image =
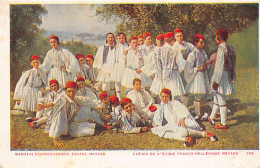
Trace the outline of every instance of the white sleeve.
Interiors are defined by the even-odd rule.
[[[134,127],[129,123],[125,114],[122,114],[122,119],[121,117],[122,120],[124,133],[140,133],[141,129],[141,127]],[[123,111],[123,113],[127,113],[125,112]]]
[[[156,72],[156,70],[154,56],[156,53],[155,51],[152,51],[149,55],[144,58],[144,66],[141,68],[142,72],[148,76],[150,76]]]
[[[178,66],[178,69],[179,73],[183,71],[185,67],[186,62],[183,58],[182,53],[178,50],[176,49],[175,53],[173,54],[176,54],[176,62]]]
[[[70,51],[63,49],[62,48],[63,55],[62,59],[65,64],[66,68],[66,71],[72,73],[80,72],[80,69],[79,64],[76,58]]]
[[[26,71],[25,74],[24,72],[16,85],[14,93],[14,100],[21,100],[22,94],[23,94],[23,90],[26,84],[27,79],[28,80],[30,72],[30,70]]]
[[[195,75],[196,75],[197,71],[197,67],[193,67],[195,62],[195,55],[192,51],[188,56],[184,70],[184,77],[187,82],[187,83],[191,82]]]
[[[93,99],[92,101],[89,97],[77,96],[77,102],[82,106],[89,106],[91,108],[97,108],[97,104]]]
[[[162,107],[159,106],[155,112],[154,115],[152,125],[156,125],[161,126],[162,124],[160,116],[161,109],[160,108]]]
[[[44,71],[49,72],[51,68],[52,55],[51,57],[52,50],[49,50],[46,55],[43,62],[40,66],[39,69],[43,69]]]
[[[149,93],[150,92],[145,91],[145,96],[148,103],[148,107],[155,102],[154,101],[154,100]]]
[[[222,76],[224,69],[224,51],[223,47],[219,47],[217,53],[216,63],[215,64],[214,73],[212,77],[212,81],[219,84],[222,78]]]
[[[94,56],[93,68],[101,69],[103,64],[103,54],[104,46],[102,46],[98,48],[97,52],[95,58]]]

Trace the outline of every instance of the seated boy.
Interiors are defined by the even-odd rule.
[[[45,131],[49,131],[49,136],[53,138],[54,145],[59,148],[63,146],[64,142],[58,139],[63,135],[69,135],[73,137],[89,136],[94,134],[95,126],[96,124],[88,122],[90,117],[95,120],[97,124],[101,125],[106,129],[110,129],[111,127],[105,124],[101,121],[99,116],[97,112],[92,109],[97,107],[95,103],[88,98],[80,96],[76,96],[77,90],[77,86],[76,82],[72,81],[67,81],[65,88],[65,95],[61,96],[55,103],[56,104],[51,103],[43,106],[54,106],[51,114],[48,120],[51,121],[49,125],[46,125]]]
[[[144,132],[148,131],[146,120],[137,112],[136,113],[136,109],[134,109],[134,106],[131,99],[127,98],[123,98],[120,103],[122,108],[123,108],[121,120],[122,120],[123,129],[124,133],[140,133],[141,131]]]
[[[130,98],[135,105],[140,108],[148,115],[149,119],[152,119],[154,113],[150,112],[148,108],[149,108],[150,105],[154,103],[154,100],[148,92],[141,88],[142,84],[141,80],[139,78],[135,78],[133,81],[133,89],[130,91],[128,93],[126,97]]]

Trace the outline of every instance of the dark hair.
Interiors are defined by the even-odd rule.
[[[114,34],[110,32],[106,34],[106,38],[107,38],[108,35],[112,34],[114,38],[114,45],[116,45],[117,44],[115,38]],[[106,44],[107,44],[107,40],[106,40]]]
[[[218,29],[216,32],[217,40],[222,40],[227,41],[228,37],[228,33],[227,30],[223,29]]]
[[[133,81],[133,85],[137,82],[142,82],[141,79],[137,78],[134,78]]]

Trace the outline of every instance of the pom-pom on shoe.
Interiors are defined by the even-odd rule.
[[[102,126],[106,129],[112,129],[113,127],[109,125],[105,124]]]
[[[209,118],[208,120],[209,120],[210,125],[214,126],[215,125],[215,121],[214,120]]]
[[[36,128],[34,129],[38,128],[38,123],[36,122],[28,122],[28,125],[32,128]]]
[[[189,147],[193,145],[194,144],[194,140],[193,137],[189,136],[185,137],[184,145],[185,147]]]
[[[28,117],[24,120],[26,120],[26,122],[32,122],[33,120],[33,118],[32,117]]]
[[[214,142],[218,141],[218,139],[213,133],[206,131],[205,132],[205,136],[206,138],[210,138],[211,141]]]
[[[208,113],[203,113],[205,114],[201,117],[201,121],[208,121]]]
[[[228,126],[227,125],[223,125],[219,123],[219,124],[212,126],[216,129],[228,129]]]

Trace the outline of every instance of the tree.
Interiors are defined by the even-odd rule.
[[[136,36],[145,32],[149,31],[154,38],[158,34],[168,32],[172,32],[175,28],[180,28],[184,30],[184,36],[187,41],[192,41],[192,37],[196,34],[199,33],[204,35],[207,41],[206,48],[210,53],[215,50],[214,33],[219,28],[226,28],[230,34],[237,32],[239,32],[248,27],[258,18],[258,4],[115,4],[111,5],[107,4],[97,5],[96,14],[101,16],[105,20],[114,22],[117,21],[117,32],[122,31],[126,33],[130,36]]]
[[[41,16],[47,12],[42,5],[10,5],[10,38],[11,60],[11,65],[10,69],[11,73],[11,89],[13,89],[18,80],[21,75],[21,71],[23,71],[30,68],[29,61],[30,57],[33,55],[39,54],[39,51],[35,52],[35,48],[44,42],[42,39],[42,32],[44,32],[37,27],[42,24]],[[40,39],[42,40],[42,42],[36,41]]]

